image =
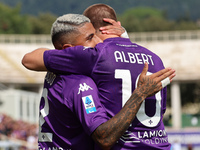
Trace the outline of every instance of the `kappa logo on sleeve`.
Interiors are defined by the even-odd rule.
[[[89,96],[82,97],[82,100],[84,104],[85,108],[87,114],[91,113],[96,112],[96,108],[94,103],[92,95],[87,95]]]
[[[79,85],[79,91],[78,93],[79,95],[81,90],[83,92],[88,90],[89,89],[93,90],[90,86],[85,83]]]

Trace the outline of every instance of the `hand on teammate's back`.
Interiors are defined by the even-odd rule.
[[[151,96],[155,94],[163,88],[172,82],[172,81],[176,74],[175,75],[175,70],[170,68],[166,68],[155,73],[148,75],[147,70],[148,72],[148,65],[149,64],[145,63],[143,70],[140,76],[137,84],[137,88],[140,93],[144,96],[146,97]],[[162,80],[163,81],[166,82],[166,81],[168,82],[163,84]]]

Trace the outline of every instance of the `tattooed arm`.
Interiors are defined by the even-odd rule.
[[[119,113],[117,114],[112,118],[106,122],[102,124],[92,133],[92,137],[94,141],[100,145],[102,149],[106,150],[111,148],[116,142],[123,134],[130,125],[131,123],[134,119],[138,110],[139,110],[141,104],[145,98],[156,93],[162,89],[162,85],[161,81],[167,77],[169,77],[171,83],[173,77],[175,76],[175,70],[173,70],[169,68],[164,69],[158,72],[151,75],[147,76],[146,75],[148,68],[148,64],[146,63],[141,74],[138,82],[138,86],[134,91],[129,99]]]

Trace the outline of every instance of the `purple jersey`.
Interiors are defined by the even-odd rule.
[[[44,87],[42,97],[40,103],[39,136],[38,141],[38,149],[45,150],[53,149],[66,150],[80,150],[80,148],[84,150],[94,150],[94,143],[90,136],[93,131],[101,124],[107,121],[108,119],[105,109],[103,109],[98,96],[98,91],[96,86],[93,80],[87,76],[79,75],[57,75],[53,73],[48,72],[45,79]]]
[[[146,61],[149,65],[148,74],[154,73],[164,68],[162,61],[156,54],[141,46],[133,43],[128,39],[122,38],[109,38],[100,43],[94,48],[85,48],[81,46],[73,47],[60,51],[56,50],[52,50],[44,52],[44,62],[48,70],[60,73],[74,73],[87,75],[93,78],[99,90],[101,102],[104,106],[110,117],[111,117],[118,113],[129,98],[131,94],[137,86],[137,81]],[[168,141],[167,135],[162,121],[163,115],[166,109],[166,88],[164,88],[155,95],[146,99],[142,104],[138,112],[136,117],[126,132],[114,146],[113,149],[121,149],[126,150],[135,148],[139,150],[158,149],[167,150],[171,147]]]

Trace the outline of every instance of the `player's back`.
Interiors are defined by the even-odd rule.
[[[88,77],[81,75],[57,75],[53,73],[48,72],[45,78],[43,93],[40,104],[40,117],[38,147],[40,149],[53,149],[68,150],[72,149],[77,150],[81,149],[86,150],[93,150],[94,143],[89,135],[101,124],[108,119],[102,117],[107,115],[102,107],[98,107],[98,103],[93,101],[93,97],[96,101],[98,97],[96,90],[97,91],[95,83]],[[84,104],[84,100],[90,102],[90,105]],[[95,106],[89,106],[95,103]],[[97,121],[94,119],[95,117],[98,118]],[[87,109],[83,109],[86,107],[87,105]],[[88,112],[92,110],[92,113]],[[99,118],[96,116],[102,116]]]
[[[110,38],[105,40],[103,44],[98,44],[96,48],[101,50],[99,58],[94,68],[92,73],[92,77],[96,83],[101,97],[101,101],[104,106],[111,117],[118,113],[129,98],[137,85],[137,80],[142,70],[146,61],[149,65],[148,74],[154,73],[164,68],[163,64],[161,60],[157,55],[143,47],[136,44],[131,43],[129,39],[119,38]],[[169,145],[166,138],[166,135],[162,121],[162,116],[166,108],[165,103],[166,105],[166,89],[163,89],[154,96],[147,98],[142,104],[132,124],[123,137],[119,140],[118,144],[120,144],[124,147],[136,147],[140,149],[145,149],[141,147],[148,145],[148,146],[153,145],[153,149],[156,149],[156,147]],[[153,142],[154,144],[150,143]]]
[[[111,110],[111,114],[112,116],[119,112],[124,104],[136,87],[136,81],[142,71],[145,62],[148,62],[149,66],[148,72],[154,73],[164,68],[162,62],[159,57],[150,51],[136,44],[131,43],[129,39],[119,38],[109,38],[104,41],[104,43],[97,45],[97,49],[101,49],[98,59],[91,75],[96,83],[101,95],[103,98],[101,99],[105,104],[106,107],[110,107],[107,111]]]

